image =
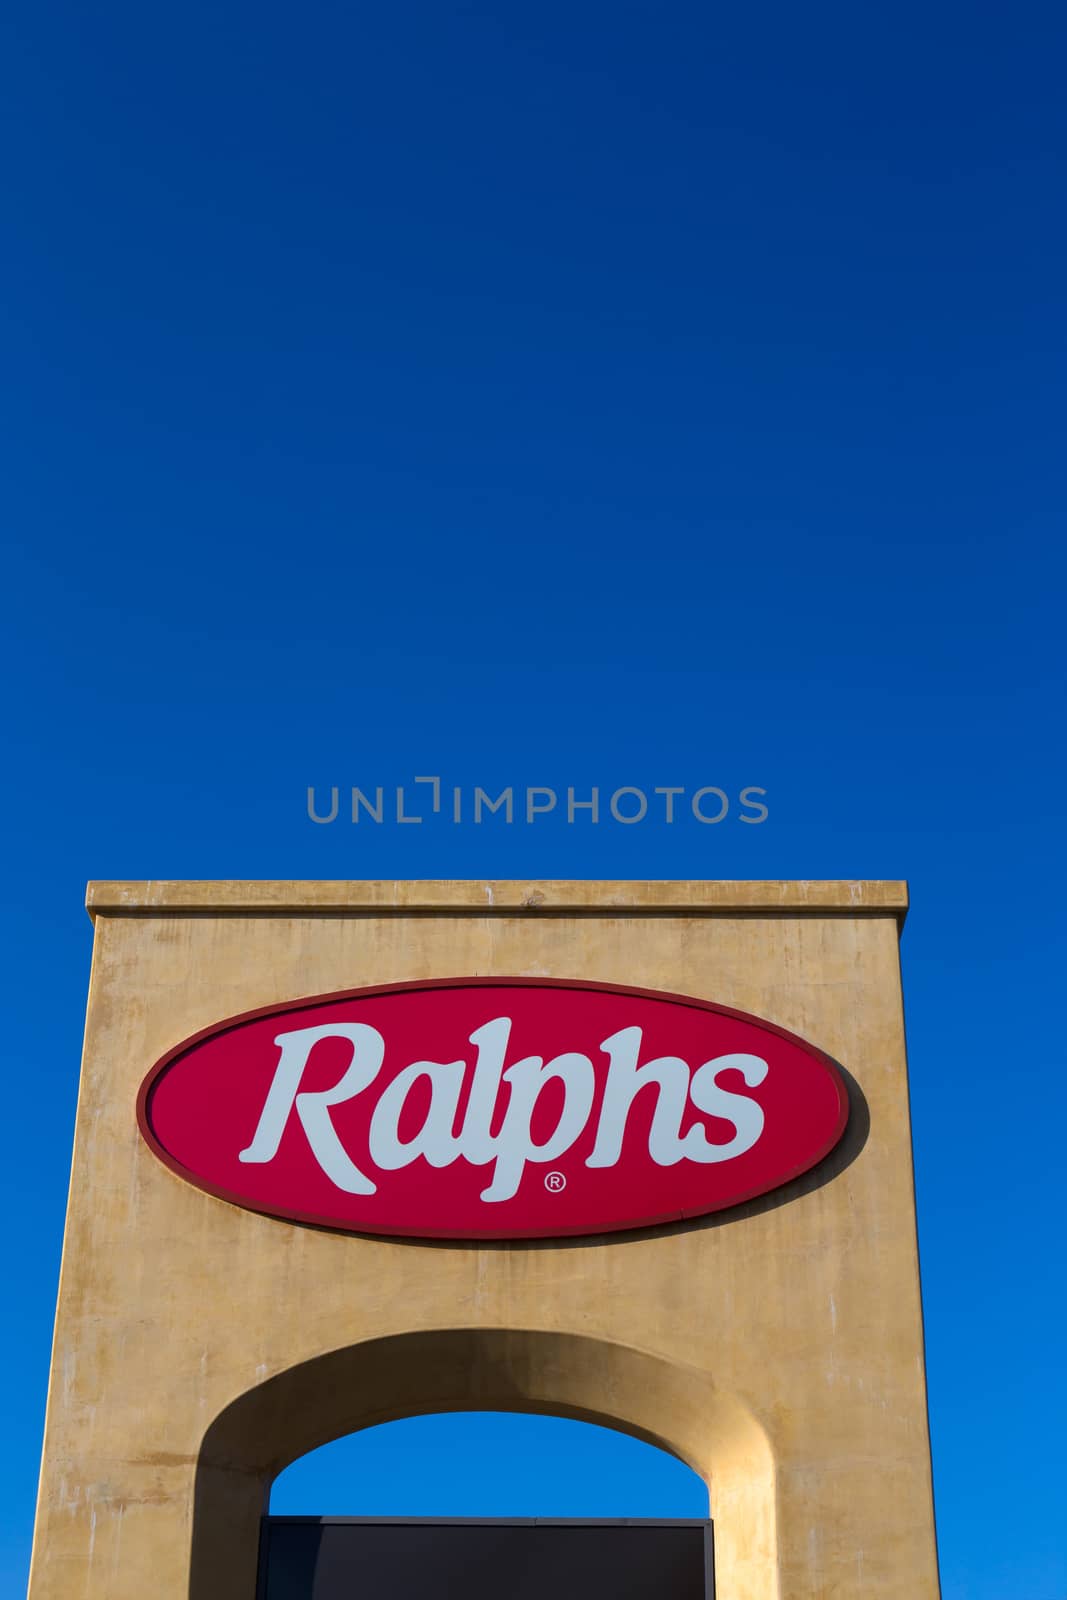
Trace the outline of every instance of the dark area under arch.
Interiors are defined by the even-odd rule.
[[[421,1600],[429,1594],[440,1600],[542,1600],[588,1600],[589,1595],[610,1594],[614,1600],[711,1600],[714,1588],[711,1524],[700,1520],[393,1519],[265,1517],[261,1545],[257,1600]]]

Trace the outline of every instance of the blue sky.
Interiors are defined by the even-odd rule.
[[[432,6],[75,6],[45,2],[6,17],[1,55],[8,159],[0,230],[4,557],[6,1107],[5,1190],[11,1287],[0,1347],[12,1373],[0,1474],[0,1592],[20,1593],[28,1555],[91,938],[80,900],[88,877],[657,876],[907,876],[914,904],[903,942],[940,1542],[946,1600],[1061,1600],[1067,1586],[1059,1433],[1063,1426],[1063,784],[1064,20],[1052,6],[982,7]],[[768,822],[488,825],[314,826],[304,812],[307,785],[394,785],[433,772],[450,785],[766,787]],[[552,1461],[553,1505],[533,1472],[514,1510],[588,1513],[589,1458],[521,1421],[513,1454]],[[482,1422],[421,1425],[429,1482],[443,1448],[460,1478],[478,1456]],[[335,1509],[361,1510],[377,1473],[362,1444],[348,1447],[347,1505],[327,1464],[317,1468]],[[597,1470],[598,1488],[633,1487],[635,1445],[624,1440]]]

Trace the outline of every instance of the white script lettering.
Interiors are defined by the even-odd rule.
[[[507,1201],[517,1194],[527,1164],[552,1162],[573,1147],[588,1123],[596,1092],[596,1076],[589,1056],[567,1051],[549,1060],[532,1055],[505,1067],[512,1023],[500,1016],[469,1035],[477,1052],[462,1126],[457,1127],[467,1062],[416,1061],[402,1068],[380,1094],[369,1121],[368,1149],[378,1173],[398,1171],[421,1157],[434,1169],[446,1168],[459,1157],[476,1166],[493,1165],[492,1177],[480,1197],[487,1202]],[[750,1096],[721,1087],[720,1074],[736,1070],[750,1089],[766,1079],[768,1062],[752,1054],[728,1054],[706,1061],[692,1073],[683,1059],[664,1055],[639,1064],[643,1030],[633,1025],[617,1031],[600,1045],[610,1061],[593,1148],[584,1165],[594,1169],[616,1166],[621,1156],[633,1102],[645,1087],[654,1086],[657,1095],[648,1136],[648,1155],[661,1168],[686,1160],[704,1164],[728,1161],[750,1150],[764,1131],[764,1111]],[[329,1110],[359,1096],[376,1080],[385,1059],[385,1040],[371,1025],[335,1023],[277,1035],[280,1055],[253,1139],[238,1155],[243,1163],[268,1163],[274,1159],[294,1109],[315,1160],[333,1183],[348,1194],[376,1194],[378,1185],[355,1165],[333,1125]],[[299,1087],[316,1044],[327,1039],[342,1039],[352,1047],[349,1063],[334,1087],[304,1092]],[[563,1101],[553,1130],[539,1143],[532,1129],[540,1096],[554,1080],[562,1085]],[[429,1106],[418,1129],[401,1140],[400,1124],[409,1095],[422,1078],[429,1083]],[[713,1143],[699,1124],[680,1131],[689,1101],[699,1111],[733,1125],[734,1135],[725,1143]],[[492,1127],[502,1082],[509,1088],[498,1133]]]

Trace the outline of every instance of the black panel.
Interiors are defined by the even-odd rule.
[[[277,1517],[265,1520],[259,1600],[428,1600],[590,1600],[590,1596],[610,1595],[613,1600],[711,1600],[710,1524],[698,1521],[668,1522],[636,1521],[594,1522],[375,1520]]]

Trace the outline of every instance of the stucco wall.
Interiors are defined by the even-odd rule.
[[[474,1406],[552,1410],[614,1423],[673,1449],[710,1480],[719,1600],[932,1600],[937,1594],[898,946],[902,884],[161,884],[92,886],[95,946],[30,1595],[35,1600],[253,1600],[258,1519],[271,1478],[293,1457],[355,1427],[420,1410]],[[565,976],[688,993],[765,1017],[828,1051],[851,1078],[854,1108],[845,1141],[820,1168],[779,1192],[721,1215],[628,1235],[516,1245],[425,1244],[336,1234],[253,1215],[186,1185],[154,1158],[137,1133],[133,1104],[144,1073],[170,1045],[223,1017],[299,996],[410,979],[464,975]]]

